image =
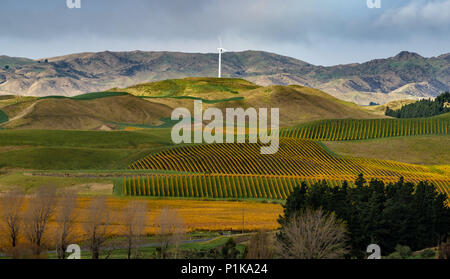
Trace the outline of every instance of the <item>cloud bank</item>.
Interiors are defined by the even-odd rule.
[[[68,9],[64,0],[2,0],[0,4],[0,53],[13,56],[42,57],[59,55],[74,52],[109,50],[173,50],[195,52],[214,52],[218,44],[217,36],[222,36],[226,48],[232,50],[256,49],[270,51],[295,57],[312,63],[325,65],[355,62],[393,55],[402,50],[416,51],[426,56],[449,52],[450,0],[417,1],[411,0],[382,0],[382,9],[369,9],[364,0],[220,0],[82,0],[82,9]]]

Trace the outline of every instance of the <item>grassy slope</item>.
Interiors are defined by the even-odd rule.
[[[444,114],[439,115],[432,117],[438,119],[450,120],[450,113],[446,113]]]
[[[170,136],[170,129],[146,129],[146,130],[130,132],[122,131],[118,132],[60,131],[32,130],[27,131],[9,130],[0,131],[0,167],[27,169],[58,170],[79,170],[126,169],[130,163],[147,155],[171,145]],[[214,100],[214,98],[237,97],[244,98],[243,100],[214,104],[216,106],[223,109],[227,107],[265,107],[269,104],[280,108],[281,119],[285,119],[285,124],[306,122],[312,119],[333,118],[374,118],[372,114],[366,112],[357,105],[338,100],[318,90],[299,86],[282,86],[260,87],[243,80],[235,79],[217,79],[191,78],[193,79],[176,80],[140,85],[158,92],[150,91],[157,96],[173,96],[169,98],[150,99],[165,104],[170,107],[176,107],[192,104],[192,100],[186,99],[177,99],[173,97],[191,97],[198,96],[205,99]],[[105,99],[102,93],[94,93],[83,95],[78,99],[91,101],[78,101],[71,99],[52,99],[42,100],[38,102],[79,102],[83,104],[87,102],[102,102],[117,98],[124,98],[123,94]],[[0,101],[0,105],[7,111],[16,115],[20,109],[13,110],[14,106],[28,107],[35,99],[24,98],[19,100],[6,98]],[[446,160],[432,162],[436,156],[424,153],[424,162],[436,164]],[[437,117],[449,119],[450,114]],[[204,103],[205,107],[212,106]]]
[[[320,119],[337,118],[376,118],[383,117],[367,111],[355,104],[339,100],[319,90],[300,86],[275,86],[261,87],[244,80],[238,79],[192,78],[177,80],[169,80],[139,85],[124,89],[111,89],[129,92],[134,95],[151,97],[151,101],[163,104],[172,108],[185,107],[192,111],[193,103],[191,98],[199,98],[209,101],[203,104],[205,109],[213,106],[221,109],[241,107],[247,108],[251,107],[258,108],[280,108],[280,125],[285,127]]]
[[[105,127],[112,128],[116,127],[110,123],[115,122],[152,125],[157,126],[163,124],[160,118],[170,117],[171,109],[166,106],[149,102],[125,93],[103,96],[99,92],[94,94],[82,95],[78,98],[51,98],[41,99],[33,103],[31,108],[24,108],[22,116],[12,120],[4,125],[5,128],[36,129],[77,129],[90,130],[101,129]],[[23,107],[23,104],[14,104],[3,108],[9,114],[16,110],[17,106]]]
[[[368,106],[364,108],[367,109],[367,110],[380,115],[384,115],[387,107],[388,107],[394,110],[400,109],[402,106],[417,102],[415,101],[417,100],[410,100],[406,99],[404,100],[393,101],[383,105],[372,106]]]
[[[12,67],[21,66],[34,63],[36,62],[30,59],[16,57],[0,56],[0,68],[2,68],[6,66]]]
[[[0,124],[4,123],[9,121],[9,117],[8,116],[4,111],[0,110]]]
[[[229,238],[228,236],[224,236],[220,237],[215,237],[211,240],[198,242],[181,244],[179,248],[180,251],[188,251],[205,252],[205,254],[210,250],[214,249],[220,250],[225,244]],[[157,259],[157,248],[153,246],[158,245],[157,239],[155,239],[152,246],[142,248],[139,250],[141,259]],[[128,259],[128,250],[124,249],[115,249],[110,255],[109,259]],[[92,254],[88,251],[83,251],[81,254],[81,259],[92,259]],[[241,256],[247,246],[238,242],[236,248],[240,251]],[[56,259],[56,254],[52,254],[48,256],[51,259]],[[120,247],[127,247],[126,242]]]
[[[247,108],[280,108],[280,126],[287,127],[310,121],[323,119],[360,118],[364,119],[383,117],[370,113],[358,105],[339,100],[319,90],[300,86],[276,86],[262,87],[241,79],[196,78],[176,79],[138,85],[125,89],[112,89],[112,91],[90,93],[70,98],[54,96],[25,101],[18,103],[11,102],[3,109],[10,119],[8,123],[2,125],[3,128],[38,129],[76,129],[89,130],[120,129],[125,125],[133,126],[137,124],[152,127],[163,125],[162,119],[167,119],[174,108],[185,107],[192,111],[194,98],[204,100],[204,109],[211,107],[217,107],[221,109],[242,107]],[[126,93],[130,93],[143,98],[137,98]]]
[[[450,136],[418,136],[416,137],[401,137],[380,139],[356,141],[328,141],[324,143],[330,150],[336,154],[387,160],[392,160],[414,164],[439,165],[450,164],[450,149],[447,147],[450,146]]]
[[[215,78],[187,78],[185,79],[179,79],[167,80],[156,82],[137,85],[124,89],[120,89],[120,91],[124,91],[139,96],[162,97],[191,96],[195,97],[212,96],[216,95],[214,99],[223,99],[224,94],[228,95],[228,97],[234,97],[232,96],[248,90],[259,88],[259,86],[245,80],[239,79],[231,79],[225,78],[221,79]]]
[[[0,130],[0,167],[50,170],[77,169],[125,169],[132,162],[155,150],[159,150],[165,146],[170,145],[170,129],[151,129],[153,130],[126,132],[122,131],[112,132],[90,131],[57,131],[35,130]]]
[[[28,173],[15,172],[2,175],[0,175],[0,192],[3,192],[13,188],[19,187],[23,189],[28,193],[32,192],[35,188],[43,186],[55,186],[63,188],[70,187],[77,187],[78,193],[81,194],[91,194],[95,193],[112,195],[112,183],[111,179],[103,178],[60,177],[38,176],[32,176]],[[108,186],[97,190],[92,188],[98,185]]]
[[[59,96],[55,96],[55,95],[37,98],[40,100],[45,99],[63,99],[84,100],[93,100],[97,99],[104,98],[127,95],[129,93],[123,92],[115,92],[112,91],[108,92],[95,92],[78,95],[73,97]]]

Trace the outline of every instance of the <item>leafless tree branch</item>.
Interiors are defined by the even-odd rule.
[[[65,191],[60,194],[59,200],[59,205],[58,210],[55,215],[56,226],[55,235],[55,241],[56,245],[57,255],[59,259],[66,259],[66,252],[67,248],[71,243],[74,237],[73,232],[76,217],[74,213],[77,205],[77,196],[74,192],[70,191]]]
[[[38,188],[34,194],[28,199],[28,205],[25,214],[24,222],[25,236],[32,246],[35,251],[35,255],[39,256],[41,252],[46,231],[49,220],[53,216],[57,201],[56,192],[55,187],[48,186]]]
[[[334,214],[327,214],[322,209],[316,210],[307,209],[298,215],[292,218],[291,221],[282,228],[282,239],[277,242],[277,251],[279,256],[283,258],[294,259],[332,259],[341,258],[347,253],[346,240],[346,236],[347,232],[345,223],[337,218]]]
[[[0,200],[1,212],[1,221],[3,229],[2,230],[7,236],[11,248],[15,248],[17,246],[21,230],[22,207],[23,205],[25,195],[23,191],[17,190],[12,190],[3,195]]]
[[[143,201],[132,200],[124,209],[122,215],[122,223],[124,226],[124,234],[127,240],[127,246],[128,254],[127,252],[128,259],[132,259],[132,250],[135,249],[135,253],[134,257],[137,258],[139,253],[140,241],[144,231],[147,219],[147,206],[145,202]]]
[[[185,229],[182,217],[178,214],[177,210],[168,208],[167,207],[162,209],[160,214],[156,220],[156,222],[160,247],[160,254],[161,258],[167,258],[171,256],[175,258],[177,257],[178,249],[184,238]],[[172,256],[169,252],[169,247],[173,247],[173,251]]]

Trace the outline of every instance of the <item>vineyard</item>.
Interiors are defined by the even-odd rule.
[[[224,199],[286,199],[294,187],[301,184],[303,181],[310,185],[319,181],[319,179],[314,179],[297,177],[279,176],[236,175],[214,175],[192,174],[184,175],[157,175],[126,177],[121,183],[117,182],[115,188],[116,194],[136,196],[175,197],[207,198]],[[340,181],[336,180],[327,180],[332,186],[340,186]]]
[[[279,151],[272,155],[260,155],[261,144],[207,144],[187,146],[169,149],[153,154],[132,164],[130,169],[141,170],[169,170],[208,174],[230,174],[239,175],[243,174],[260,175],[294,176],[309,177],[336,177],[349,176],[354,177],[361,173],[368,177],[376,177],[383,178],[404,176],[415,179],[428,179],[432,176],[442,177],[442,172],[422,166],[382,160],[346,157],[337,157],[327,152],[320,143],[309,140],[287,139],[280,139]]]
[[[448,135],[449,132],[450,120],[446,119],[432,118],[422,118],[420,119],[369,119],[365,120],[345,119],[323,120],[305,124],[295,128],[290,128],[282,130],[280,136],[284,137],[305,139],[334,141],[335,140],[361,140],[379,138],[402,136],[433,135]]]
[[[126,177],[122,180],[115,183],[114,192],[119,195],[136,196],[167,197],[183,198],[244,199],[256,199],[283,200],[287,198],[294,188],[304,182],[309,186],[322,180],[325,180],[330,185],[337,187],[341,186],[343,180],[350,182],[348,186],[353,186],[354,177],[337,177],[333,179],[323,177],[322,179],[318,177],[314,178],[302,177],[278,176],[238,175],[224,175],[216,174],[212,175],[196,174],[190,174],[182,175],[178,174],[170,175],[159,175],[153,174],[146,176],[134,176]],[[450,180],[429,180],[442,192],[450,196],[449,185],[450,187]],[[417,182],[420,180],[412,179],[406,179],[406,181]],[[393,177],[385,181],[395,182]]]
[[[319,142],[310,140],[286,138],[281,138],[279,152],[273,155],[260,155],[260,144],[212,144],[194,145],[168,149],[151,155],[132,164],[130,168],[136,170],[160,170],[185,172],[187,174],[153,174],[146,176],[127,177],[116,186],[116,193],[126,195],[168,197],[217,198],[276,199],[285,199],[295,186],[299,185],[303,181],[311,184],[323,179],[336,187],[344,181],[353,181],[360,172],[367,178],[378,178],[390,183],[403,176],[408,181],[416,182],[422,180],[432,181],[443,192],[449,193],[450,180],[447,171],[440,169],[422,166],[382,160],[334,156],[326,151]]]

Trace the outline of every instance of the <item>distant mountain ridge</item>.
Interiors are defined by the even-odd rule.
[[[404,51],[393,57],[373,60],[368,62],[326,67],[313,65],[297,59],[261,51],[244,51],[242,52],[228,52],[223,55],[223,75],[227,77],[242,78],[263,86],[274,85],[290,85],[295,84],[317,88],[340,99],[366,105],[372,102],[383,104],[394,100],[405,99],[415,99],[435,97],[444,92],[450,90],[450,53],[430,58],[425,58],[416,53]],[[83,53],[38,60],[0,56],[0,94],[8,94],[38,96],[57,95],[72,96],[84,93],[105,90],[116,87],[122,88],[142,83],[173,78],[196,77],[213,77],[217,75],[217,54],[212,53],[208,54],[172,52],[146,52],[142,51],[120,52],[105,51],[97,53]]]

